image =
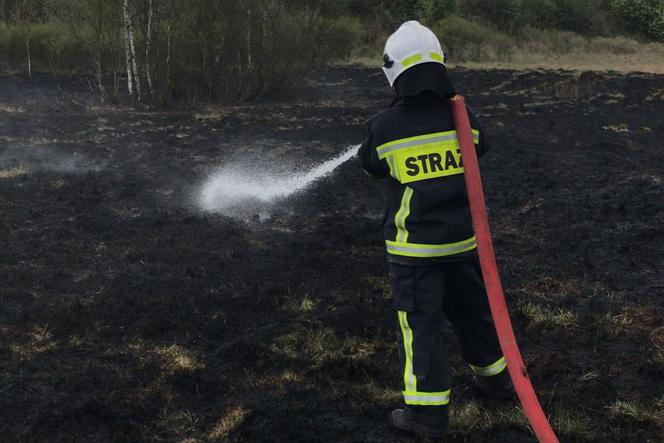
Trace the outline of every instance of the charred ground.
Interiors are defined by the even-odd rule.
[[[389,429],[385,414],[400,403],[394,328],[379,226],[383,200],[380,183],[367,178],[356,163],[348,163],[307,191],[268,208],[269,220],[200,213],[193,203],[199,184],[218,164],[243,156],[268,169],[277,160],[296,169],[330,157],[363,138],[363,121],[389,104],[391,98],[379,71],[356,68],[333,68],[313,75],[295,100],[237,106],[157,111],[97,106],[84,86],[71,79],[0,77],[0,434],[2,441],[414,441]],[[642,74],[458,70],[453,77],[487,127],[493,146],[481,164],[498,257],[517,335],[540,398],[563,442],[661,441],[664,434],[664,263],[663,194],[664,77]],[[470,373],[460,359],[455,339],[445,327],[455,370],[449,442],[528,442],[534,440],[516,405],[488,405],[472,395]]]

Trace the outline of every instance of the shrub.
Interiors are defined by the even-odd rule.
[[[329,60],[342,59],[347,59],[354,47],[357,47],[363,32],[363,26],[359,18],[355,17],[344,16],[331,20],[329,24],[326,33],[330,35],[326,42]]]
[[[556,7],[554,25],[558,28],[564,30],[572,31],[584,34],[596,34],[600,32],[602,27],[602,22],[604,19],[602,15],[606,8],[603,7],[604,0],[586,0],[582,1],[574,0],[554,0]]]
[[[557,7],[554,0],[524,0],[520,25],[525,26],[530,26],[536,28],[548,28],[555,25],[555,16]]]
[[[456,14],[458,11],[458,0],[419,0],[419,13],[418,15],[423,22],[430,24]]]
[[[627,30],[636,35],[644,36],[650,38],[660,41],[664,41],[664,1],[660,0],[613,0],[612,5],[617,14],[624,24]]]
[[[71,70],[79,67],[75,64],[81,60],[81,47],[72,37],[63,26],[56,22],[47,22],[45,23],[0,24],[0,53],[5,61],[4,69],[27,71],[28,53],[30,57],[32,71],[61,72],[67,65]]]
[[[439,38],[444,49],[451,58],[458,61],[482,61],[506,59],[510,57],[516,43],[513,37],[483,25],[456,16],[452,16],[435,23],[432,29]]]
[[[637,53],[642,48],[637,41],[626,37],[586,37],[570,31],[536,29],[532,27],[526,26],[519,35],[519,50],[525,53],[558,55],[573,54],[603,54],[624,55]]]
[[[510,32],[519,27],[522,20],[524,7],[524,0],[466,0],[463,5],[462,9],[465,16],[472,17],[479,17],[485,22],[491,23],[502,31]]]
[[[527,26],[520,32],[520,49],[525,52],[529,53],[559,55],[568,54],[574,52],[582,52],[587,40],[579,34],[569,31],[542,29],[538,29]]]
[[[609,0],[464,0],[462,10],[465,17],[477,17],[498,27],[503,32],[516,33],[527,25],[538,28],[554,28],[586,34],[597,34],[604,31],[609,20],[609,12],[604,4]]]

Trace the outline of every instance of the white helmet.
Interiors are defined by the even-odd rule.
[[[445,65],[445,56],[438,39],[430,29],[422,25],[417,21],[409,21],[402,24],[397,31],[388,38],[385,46],[383,59],[384,63],[383,70],[389,82],[392,87],[398,76],[410,68],[419,64],[433,62]]]

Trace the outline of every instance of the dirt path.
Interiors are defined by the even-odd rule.
[[[313,76],[297,100],[232,107],[202,107],[195,110],[146,111],[98,106],[83,85],[71,80],[40,78],[32,81],[0,75],[0,420],[0,434],[9,441],[303,441],[384,442],[411,441],[387,428],[386,412],[399,405],[397,357],[379,226],[382,208],[381,184],[368,178],[351,162],[309,190],[239,219],[199,212],[194,203],[201,183],[218,165],[245,158],[260,167],[296,170],[329,158],[362,139],[364,121],[391,101],[381,73],[359,68],[334,68]],[[517,334],[537,390],[563,441],[604,442],[659,442],[664,434],[664,187],[663,183],[664,76],[460,70],[453,76],[490,131],[493,147],[482,163],[497,251]],[[515,405],[485,405],[470,392],[471,375],[460,360],[455,340],[446,327],[454,372],[452,428],[447,442],[530,442],[534,439]]]

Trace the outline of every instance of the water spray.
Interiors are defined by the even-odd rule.
[[[278,174],[271,172],[257,172],[248,168],[246,163],[224,165],[213,174],[203,185],[199,197],[198,206],[205,211],[232,214],[240,212],[247,208],[265,205],[305,190],[318,180],[332,173],[335,169],[349,160],[358,153],[359,145],[353,145],[335,157],[307,171],[288,176]]]

